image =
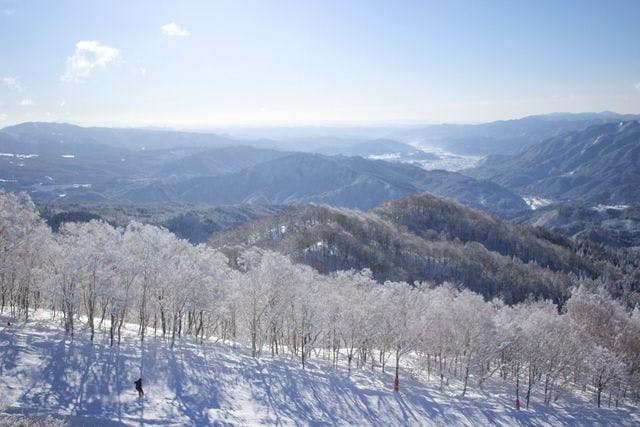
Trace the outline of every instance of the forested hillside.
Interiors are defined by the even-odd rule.
[[[128,204],[106,203],[64,203],[60,202],[40,205],[38,207],[41,216],[54,232],[58,231],[61,225],[67,222],[87,222],[91,220],[102,220],[114,226],[125,227],[131,222],[139,222],[165,228],[181,239],[185,239],[194,244],[204,243],[209,240],[212,233],[222,231],[255,219],[274,214],[287,208],[283,206],[261,205],[252,205],[248,204],[231,206],[211,207],[195,205],[170,203]]]
[[[574,236],[580,239],[587,239],[605,245],[617,247],[640,247],[640,206],[609,206],[605,205],[587,206],[581,203],[561,203],[545,206],[534,210],[524,211],[512,218],[513,222],[531,224],[560,232],[567,236]]]
[[[181,182],[174,186],[176,200],[217,205],[247,203],[301,205],[312,202],[344,207],[368,209],[387,201],[407,196],[416,192],[427,191],[455,198],[471,206],[491,212],[514,212],[527,208],[522,198],[493,183],[467,177],[453,172],[439,171],[427,171],[412,165],[369,160],[358,157],[332,157],[302,153],[298,153],[261,163],[237,173],[210,178],[201,177]]]
[[[511,225],[448,200],[426,194],[422,194],[386,204],[369,212],[339,209],[314,205],[291,209],[281,214],[251,222],[212,237],[210,244],[231,254],[239,247],[256,246],[279,251],[324,273],[347,269],[370,269],[377,280],[400,280],[415,283],[425,280],[439,282],[450,281],[488,297],[498,296],[510,303],[522,301],[531,295],[551,299],[557,302],[565,301],[578,277],[600,280],[617,295],[623,296],[633,304],[637,301],[638,260],[634,251],[617,251],[586,242],[578,243],[541,229]]]

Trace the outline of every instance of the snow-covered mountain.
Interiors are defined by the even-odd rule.
[[[490,180],[505,186],[525,196],[531,196],[558,201],[595,205],[640,205],[640,121],[629,121],[593,126],[583,130],[556,137],[530,147],[508,158],[488,159],[476,168],[465,172],[477,177]]]
[[[473,207],[491,212],[507,213],[525,209],[526,205],[521,198],[490,182],[473,179],[457,173],[444,171],[427,171],[412,165],[369,160],[358,157],[333,157],[304,153],[297,153],[261,163],[236,173],[215,177],[200,177],[178,183],[172,187],[175,200],[216,205],[225,204],[251,203],[301,205],[312,202],[344,207],[368,209],[387,201],[407,196],[416,192],[429,191],[456,199]],[[142,188],[135,196],[141,197]],[[150,187],[149,191],[153,192],[155,187]]]
[[[457,154],[494,155],[513,154],[525,148],[539,143],[547,139],[582,130],[590,126],[640,119],[640,115],[626,114],[619,114],[611,112],[570,114],[566,113],[556,113],[523,117],[519,119],[506,120],[477,124],[447,124],[433,125],[397,130],[389,134],[390,138],[424,147],[439,147]]]
[[[28,123],[3,129],[0,133],[0,187],[10,191],[26,191],[39,203],[65,202],[142,203],[196,203],[214,205],[249,203],[294,205],[314,202],[347,207],[369,208],[390,200],[421,191],[430,191],[455,198],[474,207],[494,213],[510,214],[527,208],[522,198],[496,184],[445,171],[427,171],[418,166],[357,157],[331,156],[308,153],[279,151],[241,144],[265,145],[264,141],[243,141],[196,133],[151,131],[131,129],[87,128],[60,124]],[[330,152],[369,156],[399,150],[414,160],[424,159],[425,152],[417,157],[415,148],[388,139],[365,142],[343,141],[345,145]]]

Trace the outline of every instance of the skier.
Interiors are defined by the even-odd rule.
[[[134,382],[135,384],[136,391],[138,391],[139,397],[143,397],[144,396],[144,392],[142,388],[142,378],[140,378]]]

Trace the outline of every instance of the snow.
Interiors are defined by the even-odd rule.
[[[468,155],[456,154],[438,147],[423,146],[419,148],[425,152],[434,154],[439,157],[439,159],[418,161],[414,163],[427,170],[444,170],[453,172],[474,167],[482,160],[483,156]]]
[[[376,160],[400,160],[402,156],[402,153],[385,153],[387,154],[376,155],[372,155],[368,156],[369,159]]]
[[[609,205],[599,204],[596,206],[592,207],[592,209],[598,212],[602,212],[608,210],[624,210],[630,207],[629,205],[622,205],[624,204],[616,205]]]
[[[410,156],[406,156],[399,152],[387,153],[376,155],[371,155],[366,158],[373,160],[382,160],[394,162],[414,164],[426,170],[438,170],[457,171],[470,168],[476,166],[482,158],[482,156],[471,156],[456,154],[437,147],[424,146],[419,148],[419,151],[436,155],[438,158],[430,159],[416,159]]]
[[[13,157],[21,159],[27,159],[39,157],[39,155],[35,154],[20,154],[8,153],[0,152],[0,157]]]
[[[482,389],[471,389],[465,397],[460,396],[461,385],[455,381],[440,391],[436,379],[412,378],[410,372],[401,371],[400,393],[391,392],[392,374],[369,369],[353,370],[350,375],[344,367],[333,370],[318,356],[310,360],[305,371],[298,362],[282,357],[255,359],[249,356],[248,350],[214,343],[196,344],[189,340],[180,341],[173,350],[163,341],[150,336],[142,346],[136,338],[135,325],[128,325],[120,347],[109,347],[107,333],[99,333],[93,346],[82,331],[73,339],[65,338],[58,326],[59,319],[54,320],[40,310],[29,322],[19,322],[5,327],[9,318],[0,316],[0,406],[0,424],[13,418],[51,416],[73,425],[208,425],[221,423],[227,425],[470,425],[639,425],[640,415],[636,408],[629,407],[596,409],[593,404],[579,398],[564,398],[550,408],[540,403],[540,397],[535,395],[530,410],[515,411],[512,406],[512,390],[504,387],[498,381],[489,383]],[[140,375],[143,379],[145,398],[138,398],[133,383]]]
[[[535,210],[539,208],[547,206],[553,203],[553,200],[549,199],[532,196],[523,196],[523,199],[529,206],[531,210]]]

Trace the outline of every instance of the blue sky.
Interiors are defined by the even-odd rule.
[[[0,0],[0,126],[31,120],[130,126],[212,127],[226,125],[339,124],[443,122],[478,122],[558,111],[580,112],[609,110],[640,114],[640,1],[414,1],[160,1],[57,1]]]

